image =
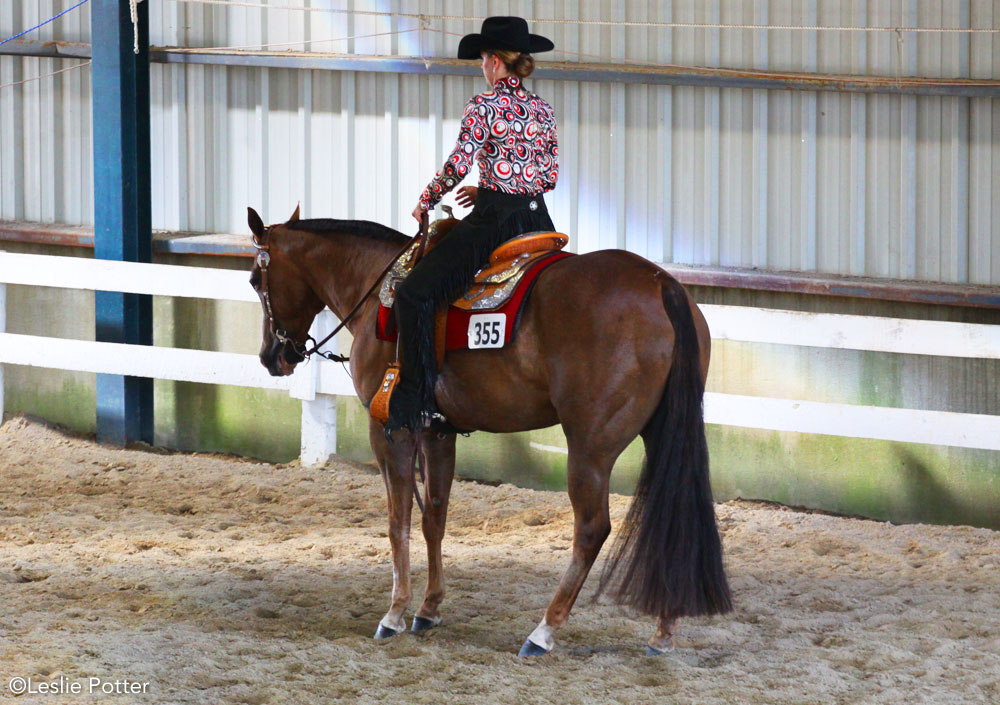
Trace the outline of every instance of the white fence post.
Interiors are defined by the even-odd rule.
[[[334,364],[315,356],[306,367],[297,374],[310,374],[308,382],[309,392],[301,395],[297,386],[293,386],[293,395],[302,399],[302,406],[300,460],[304,466],[319,466],[325,464],[331,456],[336,453],[336,433],[337,411],[336,396],[316,393],[318,388],[321,366]],[[336,324],[336,319],[328,309],[324,309],[314,320],[310,333],[317,341],[321,340],[333,330]],[[323,347],[330,350],[337,351],[337,338],[336,336]]]

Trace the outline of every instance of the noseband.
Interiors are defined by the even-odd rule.
[[[269,242],[261,242],[255,233],[252,238],[252,244],[257,251],[256,263],[261,272],[261,280],[260,295],[264,305],[270,333],[279,343],[290,346],[294,353],[304,360],[315,353],[326,359],[336,362],[347,362],[351,358],[319,349],[339,332],[358,312],[362,306],[380,285],[385,276],[399,257],[413,244],[409,241],[398,254],[392,258],[367,292],[335,329],[318,343],[312,336],[307,334],[305,341],[298,341],[289,336],[284,329],[278,328],[273,314],[268,283],[268,268],[270,263]],[[426,241],[427,214],[424,213],[418,237],[423,237]],[[311,348],[306,348],[309,341],[313,342]]]

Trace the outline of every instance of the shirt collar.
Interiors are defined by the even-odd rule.
[[[494,90],[516,90],[522,85],[519,77],[515,75],[509,75],[497,80],[494,85]]]

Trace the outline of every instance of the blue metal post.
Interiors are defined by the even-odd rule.
[[[91,0],[93,135],[95,207],[95,254],[97,258],[136,262],[151,262],[149,70],[148,43],[148,2],[138,3],[140,54],[133,52],[133,28],[128,0]],[[121,444],[137,441],[153,442],[153,387],[151,379],[98,374],[97,385],[97,433],[99,441]],[[97,341],[152,345],[152,296],[97,291],[95,296]]]

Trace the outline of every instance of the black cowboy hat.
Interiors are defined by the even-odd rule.
[[[551,51],[554,47],[553,42],[542,36],[528,33],[528,24],[523,18],[517,17],[499,16],[486,18],[483,22],[480,33],[466,35],[461,39],[458,50],[458,59],[479,59],[482,51],[492,49],[532,53]]]

